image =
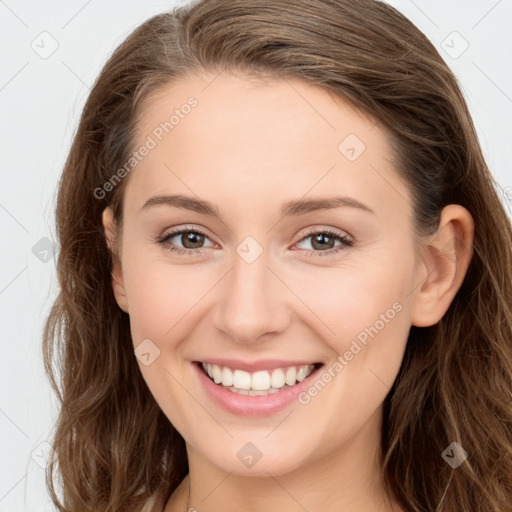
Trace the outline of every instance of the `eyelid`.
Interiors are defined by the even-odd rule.
[[[160,235],[159,239],[182,233],[183,232],[193,232],[198,233],[206,237],[211,238],[210,236],[204,228],[192,225],[182,225],[184,226],[173,227],[168,230],[164,230],[164,234]]]
[[[354,237],[348,232],[339,228],[335,228],[323,225],[315,225],[302,229],[299,233],[299,237],[298,241],[302,241],[305,237],[310,236],[314,234],[321,233],[328,233],[334,236],[340,237],[345,237],[351,240],[354,240]]]

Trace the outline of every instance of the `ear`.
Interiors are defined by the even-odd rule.
[[[413,291],[412,318],[412,325],[419,327],[427,327],[436,324],[445,314],[462,284],[473,255],[474,222],[470,212],[460,205],[448,205],[442,211],[437,231],[424,240],[420,252],[420,259],[418,267],[418,282],[422,283]]]
[[[120,254],[117,247],[116,232],[116,228],[112,209],[110,207],[106,207],[102,215],[102,219],[107,245],[112,255],[113,266],[111,283],[116,300],[119,306],[124,312],[128,313],[128,303],[124,283],[120,259]]]

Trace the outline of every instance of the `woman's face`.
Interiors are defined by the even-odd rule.
[[[226,471],[250,475],[282,474],[344,450],[349,458],[372,452],[379,438],[382,404],[399,370],[413,317],[415,292],[420,282],[414,242],[410,192],[392,168],[390,151],[383,131],[374,122],[318,88],[296,79],[266,82],[223,74],[217,77],[202,75],[172,84],[147,103],[139,127],[134,164],[125,193],[121,256],[116,296],[121,307],[129,313],[134,346],[142,374],[162,410],[185,439],[191,454]],[[221,386],[256,389],[257,394],[236,393]],[[201,363],[215,364],[210,369],[217,384],[204,374]],[[283,383],[299,382],[307,372],[313,364],[315,371],[299,383],[281,390]]]

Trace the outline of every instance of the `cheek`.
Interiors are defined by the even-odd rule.
[[[332,356],[319,376],[299,398],[311,417],[320,418],[327,426],[324,434],[333,439],[348,439],[358,431],[379,408],[390,390],[400,368],[410,328],[409,284],[411,277],[405,265],[395,267],[401,272],[389,270],[395,268],[382,259],[379,264],[340,273],[339,279],[332,275],[314,279],[304,278],[301,282],[300,296],[315,314],[315,331],[323,333],[322,341],[330,346]]]
[[[128,297],[131,335],[135,349],[143,342],[148,346],[147,339],[152,341],[150,352],[157,350],[155,359],[147,366],[139,361],[140,370],[152,394],[173,425],[181,432],[189,431],[195,422],[193,415],[198,412],[190,407],[190,395],[183,392],[182,383],[189,378],[190,367],[182,351],[183,341],[187,340],[194,327],[195,321],[195,312],[199,311],[198,304],[207,291],[208,275],[198,275],[182,266],[172,265],[162,261],[152,261],[147,256],[135,254],[123,267]]]
[[[187,311],[191,309],[200,297],[200,290],[196,290],[198,284],[196,280],[185,278],[191,273],[185,272],[178,267],[147,261],[143,263],[134,260],[132,265],[128,265],[125,274],[131,327],[134,344],[137,345],[140,340],[146,338],[154,339],[158,344],[164,339],[172,340],[173,336],[169,336],[181,318],[185,319]]]
[[[340,352],[348,350],[351,340],[358,338],[363,341],[368,334],[368,329],[374,326],[381,332],[388,330],[400,323],[407,322],[407,310],[412,288],[414,265],[414,259],[382,252],[379,257],[373,257],[367,261],[349,262],[344,267],[324,269],[312,268],[295,280],[294,292],[310,310],[326,340],[332,340],[338,347]]]
[[[331,367],[331,375],[336,375],[334,386],[339,388],[339,396],[351,396],[355,399],[352,410],[357,411],[362,408],[356,406],[364,396],[368,408],[377,407],[393,383],[401,364],[411,324],[410,320],[411,284],[414,280],[414,260],[412,255],[381,252],[380,257],[343,268],[323,272],[313,271],[303,275],[295,291],[314,314],[308,314],[308,318],[314,318],[312,325],[315,332],[322,333],[322,339],[331,349],[332,357],[326,367]],[[357,396],[350,392],[351,386],[357,386]]]

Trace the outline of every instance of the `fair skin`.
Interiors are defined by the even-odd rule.
[[[385,133],[376,123],[320,89],[296,79],[260,81],[224,73],[215,78],[205,74],[168,85],[146,105],[139,126],[137,147],[190,96],[197,98],[198,105],[132,170],[125,192],[120,257],[115,260],[112,283],[118,305],[129,314],[134,347],[149,338],[161,353],[148,367],[139,361],[140,370],[160,407],[186,441],[190,472],[165,506],[165,512],[186,511],[189,482],[191,486],[190,506],[201,512],[251,511],[322,512],[399,511],[398,505],[386,501],[379,464],[382,404],[399,370],[411,325],[423,327],[439,322],[460,287],[471,258],[473,222],[467,210],[454,204],[443,209],[438,233],[417,239],[413,227],[410,191],[393,169]],[[395,304],[401,308],[344,368],[307,405],[295,401],[282,410],[263,417],[231,414],[213,402],[200,384],[192,362],[217,357],[251,360],[276,359],[322,362],[321,372],[332,366],[364,329],[374,325]],[[279,210],[286,201],[336,196],[355,198],[373,211],[348,205],[282,217]],[[176,193],[210,202],[218,208],[221,218],[165,204],[141,209],[150,197]],[[250,264],[235,250],[247,236],[253,237],[264,251]],[[201,245],[182,235],[173,236],[162,245],[154,242],[173,228],[197,229],[206,234]],[[337,147],[351,133],[367,146],[352,162]],[[242,464],[236,453],[249,441],[263,454],[251,468]],[[328,229],[355,242],[334,253],[342,243],[337,237],[315,243],[315,235]],[[108,243],[113,247],[116,230],[110,207],[102,215]],[[168,249],[172,246],[190,251],[184,255]]]

